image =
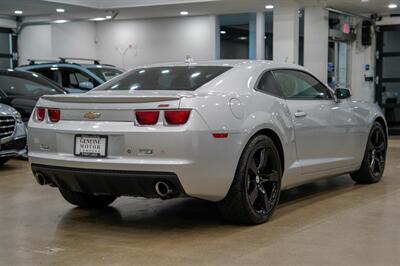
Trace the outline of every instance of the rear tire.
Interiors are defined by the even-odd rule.
[[[279,201],[282,174],[281,161],[278,151],[273,141],[268,137],[264,135],[257,135],[250,140],[243,152],[240,159],[233,182],[227,195],[218,205],[220,211],[223,218],[230,222],[244,224],[260,224],[266,222],[272,215]]]
[[[5,163],[9,161],[9,159],[0,159],[0,166],[4,165]]]
[[[98,195],[88,194],[67,190],[60,188],[60,192],[64,199],[70,203],[70,204],[75,205],[82,208],[102,208],[107,206],[114,202],[116,198],[115,196],[102,195]]]
[[[387,139],[385,131],[381,124],[376,121],[373,126],[369,135],[367,145],[361,167],[357,172],[351,173],[351,178],[356,182],[362,184],[370,184],[379,182],[382,178],[385,166],[386,159],[387,143]]]

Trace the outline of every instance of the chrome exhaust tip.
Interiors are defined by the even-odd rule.
[[[38,184],[41,185],[45,185],[49,184],[49,182],[47,178],[46,179],[45,175],[40,172],[38,172],[35,174],[35,178]]]
[[[176,193],[176,192],[171,186],[169,183],[162,181],[158,181],[155,185],[155,190],[158,195],[162,198],[168,198],[172,196],[172,195]]]

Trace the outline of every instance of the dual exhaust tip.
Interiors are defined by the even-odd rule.
[[[160,198],[165,199],[171,198],[176,195],[178,194],[178,192],[175,187],[170,184],[169,182],[165,181],[159,181],[155,183],[155,187],[154,187],[157,194]],[[51,185],[51,181],[42,173],[40,172],[36,172],[34,176],[36,180],[39,185]]]

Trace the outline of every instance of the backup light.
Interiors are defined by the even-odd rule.
[[[171,125],[181,125],[185,124],[188,120],[191,112],[191,110],[169,110],[164,112],[164,115],[167,123]]]
[[[60,109],[48,109],[49,120],[54,123],[56,123],[60,121],[61,117],[61,113]]]

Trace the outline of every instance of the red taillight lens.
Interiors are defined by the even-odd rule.
[[[54,123],[59,122],[61,118],[61,111],[58,109],[48,109],[49,120]]]
[[[141,125],[154,125],[158,122],[159,118],[159,111],[136,111],[135,113],[137,122]]]
[[[169,110],[171,111],[166,111],[164,112],[165,118],[167,123],[171,125],[181,125],[185,124],[188,120],[191,112],[191,110]]]
[[[39,108],[36,108],[36,119],[39,121],[44,121],[45,117],[46,109],[41,107],[37,107]]]

